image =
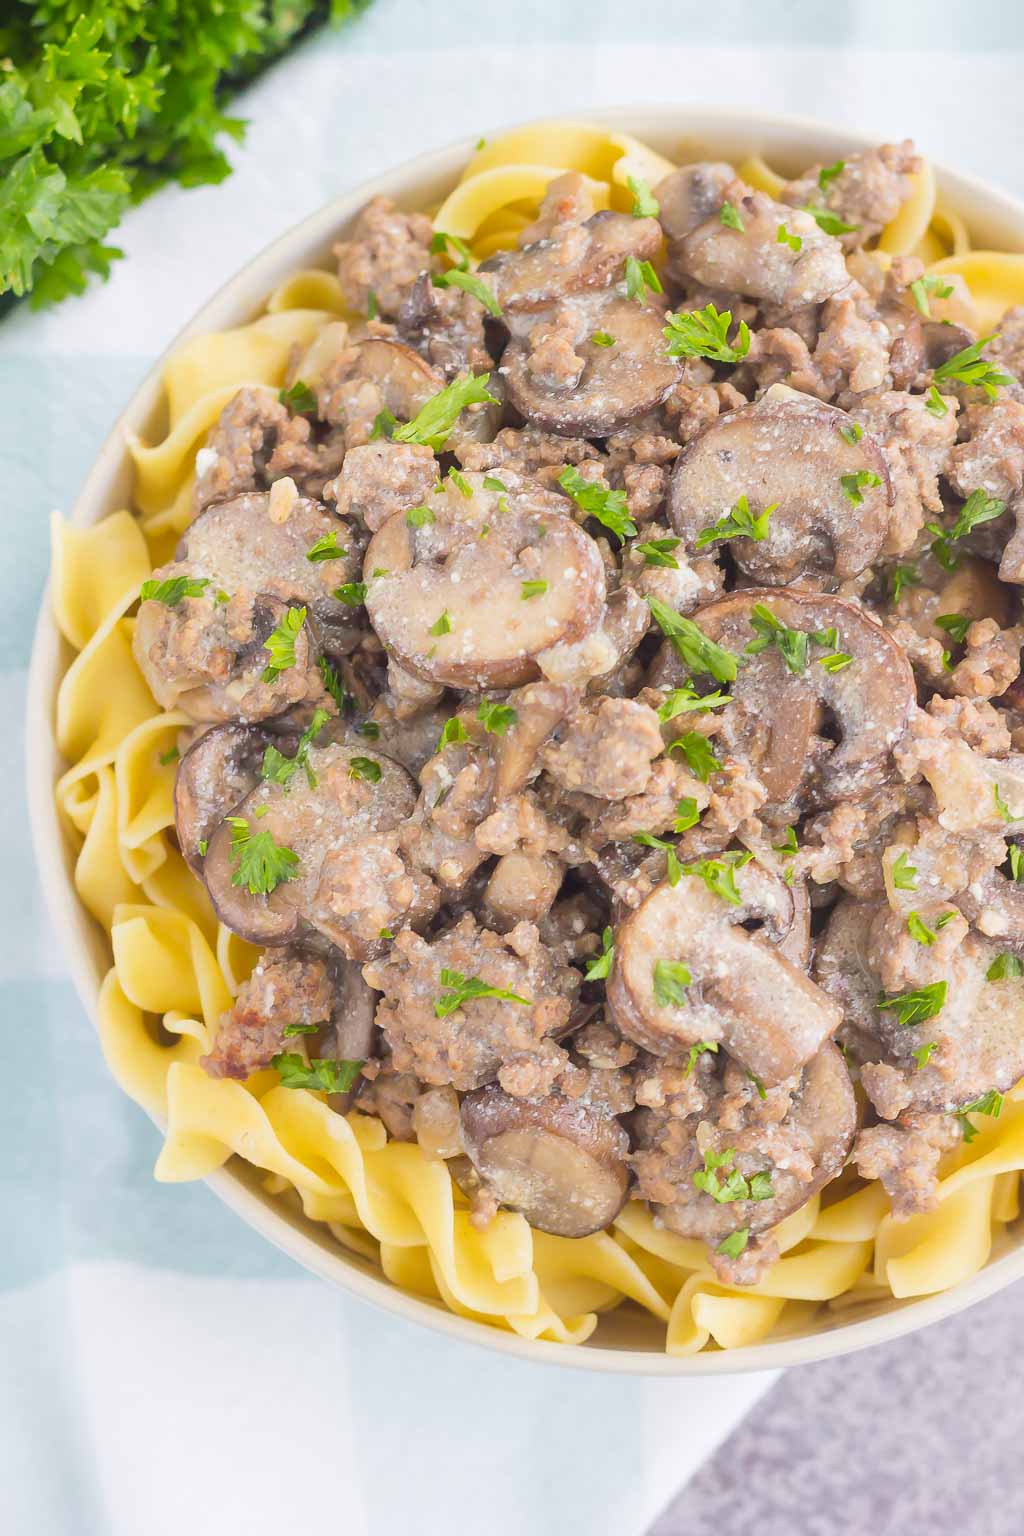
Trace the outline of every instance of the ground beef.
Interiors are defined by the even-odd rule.
[[[862,245],[894,219],[911,192],[910,176],[921,169],[922,162],[915,152],[912,141],[906,140],[899,144],[889,144],[847,156],[837,176],[829,178],[824,190],[818,181],[822,166],[814,166],[796,180],[785,183],[780,193],[781,200],[798,208],[811,206],[825,207],[856,228],[842,238],[850,249]]]
[[[226,405],[196,457],[195,507],[198,512],[214,502],[226,500],[245,492],[265,489],[278,479],[289,475],[304,494],[320,497],[325,481],[341,463],[343,445],[329,434],[320,441],[315,438],[311,422],[305,416],[293,415],[279,402],[275,392],[258,386],[241,389]]]
[[[568,1058],[549,1037],[567,1024],[579,974],[557,964],[545,949],[534,926],[524,922],[503,937],[482,929],[468,913],[450,930],[430,943],[407,930],[397,936],[388,959],[368,964],[363,973],[369,985],[383,994],[376,1017],[390,1048],[397,1070],[412,1070],[423,1083],[451,1084],[462,1091],[477,1087],[496,1075],[507,1092],[527,1096],[548,1090]],[[454,1011],[438,1018],[434,1005],[446,990],[440,974],[446,969],[528,999],[526,1004],[489,997],[470,998]]]
[[[399,833],[394,831],[368,836],[353,847],[340,849],[328,855],[323,862],[314,918],[317,927],[350,959],[363,959],[379,950],[386,941],[382,936],[404,927],[421,925],[436,912],[440,897],[434,882],[420,870],[410,869],[398,851]]]
[[[938,1192],[938,1165],[942,1154],[956,1144],[960,1134],[955,1120],[949,1115],[911,1115],[901,1124],[882,1124],[870,1127],[860,1132],[855,1145],[854,1158],[858,1172],[865,1179],[880,1179],[891,1200],[894,1216],[904,1218],[936,1207]]]
[[[484,323],[486,311],[479,298],[456,286],[436,287],[427,273],[422,273],[402,303],[395,330],[398,338],[414,348],[449,379],[467,370],[478,372],[488,370],[493,364],[485,342]]]
[[[359,518],[369,531],[375,532],[394,512],[423,504],[438,483],[437,460],[428,447],[381,440],[348,449],[340,474],[325,488],[325,499],[334,500],[340,515]]]
[[[1003,395],[991,403],[967,406],[962,419],[966,440],[957,445],[949,455],[947,475],[957,493],[966,497],[979,488],[989,495],[1006,501],[1020,492],[1024,478],[1024,404]]]
[[[594,214],[593,204],[586,178],[578,172],[567,172],[551,181],[543,199],[536,220],[524,227],[518,241],[520,248],[556,236],[562,227],[582,224]]]
[[[325,1025],[333,1011],[334,991],[327,968],[322,961],[285,951],[270,951],[262,956],[249,979],[241,987],[233,1007],[220,1017],[212,1049],[199,1063],[213,1076],[244,1079],[270,1064],[273,1055],[291,1048],[283,1032],[288,1024]]]
[[[430,267],[430,245],[433,235],[432,223],[424,214],[403,214],[389,199],[378,196],[365,207],[357,219],[350,239],[340,242],[334,247],[339,279],[347,308],[364,314],[368,309],[371,294],[375,296],[378,314],[387,319],[396,319],[408,291],[420,273]]]
[[[601,457],[597,449],[585,439],[557,436],[532,426],[521,428],[503,427],[492,442],[465,441],[458,444],[456,452],[463,467],[468,470],[485,472],[505,467],[530,475],[549,468],[560,470],[566,466]]]
[[[826,398],[845,388],[858,394],[883,388],[889,380],[889,358],[892,336],[883,320],[863,312],[871,307],[862,303],[866,295],[840,295],[827,301],[822,309],[822,327],[814,353],[813,364],[825,387],[823,392]]]
[[[604,697],[576,711],[556,733],[555,739],[542,750],[541,758],[545,769],[557,783],[570,792],[579,791],[611,801],[642,793],[651,779],[651,763],[665,749],[656,712],[636,701]]]
[[[938,416],[928,410],[925,397],[895,390],[867,394],[851,405],[851,414],[881,442],[889,467],[896,500],[890,515],[890,527],[884,553],[896,556],[911,548],[928,514],[941,515],[943,508],[938,478],[945,472],[956,440],[957,401],[950,399],[946,415]]]

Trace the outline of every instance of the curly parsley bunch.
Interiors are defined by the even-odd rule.
[[[222,181],[232,169],[218,141],[243,137],[245,122],[222,110],[227,98],[308,30],[329,18],[341,22],[365,6],[365,0],[85,0],[9,0],[0,21],[0,295],[30,294],[37,307],[84,290],[89,272],[107,277],[111,262],[124,253],[104,241],[128,208],[168,181],[190,186]]]

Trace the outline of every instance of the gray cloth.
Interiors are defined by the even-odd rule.
[[[1018,1287],[902,1341],[788,1372],[686,1486],[652,1528],[648,1536],[689,1536],[693,1532],[713,1531],[715,1536],[901,1536],[912,1530],[931,1536],[1019,1536],[1023,1522],[1015,1491],[1021,1486],[1020,1449],[1024,1418],[1017,1361],[1024,1310],[1024,1288]]]

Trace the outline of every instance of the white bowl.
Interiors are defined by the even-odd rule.
[[[852,1321],[823,1309],[802,1330],[751,1346],[672,1359],[662,1352],[663,1326],[628,1304],[603,1317],[594,1339],[580,1347],[533,1341],[461,1317],[391,1285],[369,1263],[338,1247],[325,1227],[310,1222],[261,1189],[259,1172],[236,1159],[207,1180],[217,1195],[252,1227],[307,1268],[346,1291],[408,1320],[518,1358],[597,1371],[666,1376],[692,1376],[778,1368],[849,1352],[894,1338],[966,1308],[1024,1275],[1024,1231],[1008,1235],[978,1275],[951,1291],[920,1299],[881,1302]],[[52,788],[64,767],[52,738],[56,691],[71,656],[54,623],[48,591],[37,624],[29,679],[27,764],[32,828],[41,884],[79,996],[95,1023],[100,983],[110,964],[109,941],[79,902],[72,881],[74,851],[56,812]],[[371,196],[383,193],[408,209],[438,204],[453,184],[473,149],[468,141],[426,153],[340,197],[274,242],[215,295],[177,337],[172,347],[197,334],[242,324],[254,317],[276,283],[299,267],[328,263],[331,243]],[[675,160],[713,157],[734,162],[756,152],[790,175],[817,161],[830,162],[870,140],[804,120],[731,111],[664,106],[613,109],[586,114],[588,120],[627,130]],[[112,429],[71,513],[74,523],[90,524],[131,501],[132,469],[125,443],[128,432],[152,437],[161,429],[161,360],[155,365]],[[943,202],[962,216],[978,245],[1024,251],[1024,205],[978,182],[935,167]],[[908,126],[895,121],[894,134]]]

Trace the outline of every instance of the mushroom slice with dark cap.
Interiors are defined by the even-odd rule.
[[[174,796],[176,833],[182,854],[191,869],[201,878],[205,848],[222,820],[259,784],[264,753],[270,740],[288,757],[294,752],[298,735],[271,737],[266,731],[236,723],[225,723],[205,731],[189,748],[178,765]]]
[[[815,400],[794,398],[773,403],[759,402],[719,417],[685,447],[673,467],[669,495],[670,519],[691,553],[710,544],[712,531],[744,497],[753,519],[772,508],[761,538],[731,537],[727,547],[738,567],[755,582],[784,585],[802,575],[820,575],[837,584],[861,573],[878,555],[886,538],[893,495],[888,466],[880,445],[844,412]]]
[[[635,1118],[636,1149],[630,1160],[638,1177],[638,1194],[651,1200],[655,1213],[671,1231],[704,1241],[713,1249],[731,1233],[745,1228],[750,1236],[770,1230],[803,1205],[842,1170],[851,1147],[857,1123],[856,1105],[849,1074],[840,1051],[828,1040],[785,1084],[762,1093],[733,1063],[703,1056],[699,1080],[703,1103],[697,1111],[680,1118],[665,1110],[640,1110]]]
[[[660,309],[641,304],[616,292],[571,298],[552,312],[550,327],[538,317],[525,335],[517,327],[501,361],[510,404],[529,421],[551,433],[574,437],[604,437],[618,431],[635,418],[657,407],[673,391],[681,376],[680,363],[667,355],[663,337],[664,315]],[[544,348],[550,331],[557,328],[562,344],[558,376],[547,371]]]
[[[415,785],[407,771],[378,751],[369,756],[365,738],[347,733],[340,739],[310,748],[303,771],[296,772],[285,786],[273,779],[260,783],[236,808],[232,816],[223,821],[211,837],[201,873],[219,918],[228,928],[254,943],[282,944],[314,926],[331,937],[334,925],[330,884],[324,873],[330,855],[365,844],[376,834],[396,828],[410,816],[416,801]]]
[[[674,887],[665,881],[619,924],[615,938],[615,960],[607,986],[608,1005],[621,1034],[661,1055],[701,1041],[720,1042],[730,1055],[770,1086],[796,1073],[835,1031],[842,1012],[777,946],[790,930],[795,916],[792,895],[782,881],[752,862],[730,871],[738,898],[725,896],[697,873],[682,876]],[[762,932],[749,932],[745,924],[762,923]],[[723,874],[729,865],[719,860]]]
[[[506,473],[504,490],[486,489],[482,475],[464,476],[470,498],[447,482],[448,495],[431,498],[432,520],[412,528],[402,513],[391,517],[372,539],[365,558],[366,608],[379,639],[402,667],[421,679],[464,688],[505,688],[532,681],[541,676],[536,657],[553,645],[578,641],[599,627],[604,608],[605,578],[598,546],[563,510],[565,501]]]
[[[761,815],[790,821],[801,808],[822,808],[875,787],[916,702],[914,676],[905,655],[892,638],[855,603],[794,589],[750,588],[737,591],[697,612],[694,618],[706,636],[742,659],[729,706],[721,711],[715,741],[750,767],[768,790],[769,800]]]
[[[441,391],[445,384],[444,375],[432,367],[417,353],[400,342],[382,338],[369,338],[343,350],[323,374],[318,391],[319,412],[327,422],[344,427],[346,448],[369,443],[381,413],[389,414],[399,422],[409,422],[430,399]]]
[[[484,1184],[502,1205],[521,1212],[535,1229],[565,1237],[580,1238],[608,1227],[625,1203],[631,1177],[625,1160],[630,1147],[626,1132],[617,1120],[583,1103],[554,1093],[538,1100],[514,1098],[492,1083],[464,1097],[461,1106],[462,1133],[467,1153]]]
[[[776,202],[763,193],[751,190],[739,179],[725,187],[722,194],[737,209],[738,223],[724,224],[717,212],[672,246],[673,272],[714,290],[737,293],[792,309],[822,302],[848,286],[850,280],[840,242],[822,231],[811,214]]]
[[[595,214],[582,225],[568,226],[556,237],[539,241],[520,250],[498,253],[480,266],[505,315],[543,310],[567,298],[589,290],[602,289],[621,278],[627,257],[646,261],[658,253],[662,233],[655,219],[605,211]]]
[[[681,166],[667,175],[654,190],[659,206],[659,220],[667,239],[672,242],[682,239],[718,212],[722,205],[726,187],[735,181],[736,175],[733,166],[720,162],[699,162]]]

